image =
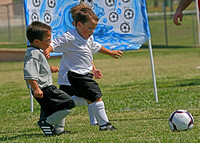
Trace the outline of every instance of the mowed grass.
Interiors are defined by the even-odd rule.
[[[77,107],[71,110],[71,114],[66,117],[66,128],[72,132],[71,134],[51,137],[47,137],[43,136],[42,131],[38,128],[37,123],[39,116],[39,104],[34,99],[34,112],[30,113],[29,91],[26,87],[23,77],[23,62],[0,63],[0,116],[0,142],[14,142],[18,143],[37,142],[63,142],[67,143],[70,142],[74,143],[85,142],[89,143],[100,142],[104,143],[139,142],[150,142],[154,143],[156,142],[167,143],[172,142],[176,143],[191,142],[200,142],[200,138],[199,134],[200,128],[200,105],[199,101],[200,95],[200,69],[195,68],[200,65],[200,53],[198,48],[177,48],[163,49],[153,49],[155,67],[159,102],[155,102],[151,69],[149,53],[148,49],[141,49],[137,51],[126,51],[121,59],[114,59],[106,55],[98,54],[94,56],[94,60],[96,67],[100,69],[104,75],[102,79],[97,80],[103,92],[103,98],[105,105],[107,114],[111,123],[119,129],[115,131],[110,131],[100,132],[98,127],[89,126],[89,120],[87,111],[87,107]],[[189,111],[194,117],[194,127],[191,131],[174,132],[169,129],[168,122],[169,115],[176,109],[184,109]],[[59,66],[60,59],[50,59],[49,64]],[[56,86],[57,74],[53,74],[54,83]]]

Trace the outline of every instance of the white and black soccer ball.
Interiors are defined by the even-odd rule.
[[[50,22],[51,24],[52,19],[50,14],[48,13],[47,12],[44,16],[44,21],[49,24]]]
[[[109,7],[116,5],[115,4],[115,0],[105,0],[105,4]]]
[[[37,13],[35,12],[33,13],[32,13],[31,17],[32,21],[39,21],[39,17]]]
[[[41,3],[40,0],[32,0],[32,2],[35,7],[39,7]]]
[[[175,111],[170,115],[169,120],[169,126],[172,131],[185,131],[193,128],[194,121],[193,117],[188,111],[184,110],[177,110]]]
[[[93,9],[94,9],[94,1],[92,0],[82,0],[79,2],[83,2]]]
[[[54,8],[56,4],[56,1],[54,0],[48,0],[48,5],[50,8]]]
[[[131,9],[127,9],[126,11],[125,9],[124,16],[126,19],[130,19],[133,18],[134,14],[134,13]]]
[[[118,19],[118,14],[115,12],[111,12],[109,15],[109,20],[112,22],[116,22]]]
[[[124,22],[124,24],[123,22],[120,26],[120,30],[124,33],[128,33],[130,31],[130,27],[129,24]]]

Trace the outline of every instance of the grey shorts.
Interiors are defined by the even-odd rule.
[[[96,101],[98,99],[102,96],[102,93],[97,83],[91,78],[93,78],[93,74],[89,73],[85,75],[78,74],[70,71],[68,71],[68,78],[71,85],[75,90],[76,92],[76,96],[82,97],[92,102]]]

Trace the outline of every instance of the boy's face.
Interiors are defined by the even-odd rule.
[[[33,42],[34,46],[35,46],[43,50],[46,50],[49,46],[51,42],[51,31],[48,31],[45,35],[43,39],[41,40],[43,41],[37,40],[39,39],[34,40],[34,44]]]
[[[46,50],[49,46],[51,42],[51,31],[48,31],[46,35],[44,37],[40,44],[40,48],[43,50]]]
[[[98,23],[97,21],[93,20],[89,20],[89,21],[84,24],[83,24],[80,22],[77,23],[77,30],[80,35],[85,39],[88,39],[93,33]]]

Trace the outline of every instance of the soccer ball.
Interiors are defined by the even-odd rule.
[[[175,111],[170,115],[169,120],[169,126],[172,131],[185,131],[193,128],[194,121],[193,117],[188,111],[184,110],[179,110]]]
[[[109,15],[109,20],[112,22],[116,22],[118,19],[118,14],[114,12],[111,12]]]
[[[125,33],[128,33],[130,31],[130,27],[129,24],[125,23],[122,23],[120,26],[120,30]]]
[[[126,11],[125,9],[124,15],[126,19],[130,19],[133,18],[134,14],[134,13],[131,9],[127,9]]]
[[[48,0],[48,5],[50,8],[54,8],[56,4],[56,1],[54,0]]]
[[[44,21],[47,23],[51,23],[51,21],[52,19],[50,14],[48,13],[47,12],[44,16]]]
[[[82,0],[79,2],[83,2],[93,9],[94,9],[94,1],[92,0]]]
[[[110,7],[115,5],[115,0],[105,0],[106,5]]]

